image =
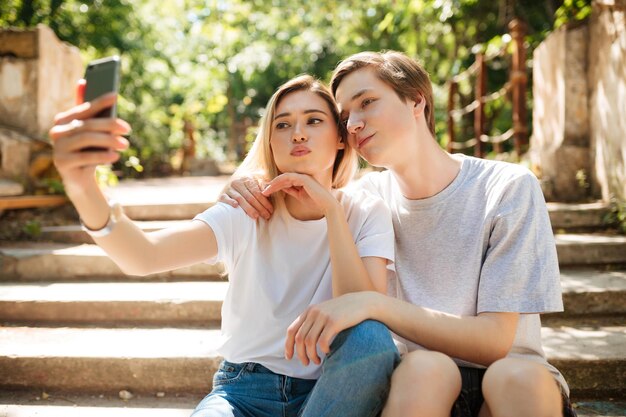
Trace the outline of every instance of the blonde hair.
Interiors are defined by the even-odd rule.
[[[418,63],[404,54],[396,51],[374,52],[367,51],[352,55],[339,63],[333,73],[330,84],[334,96],[337,89],[343,78],[353,72],[366,67],[374,68],[378,78],[390,86],[403,101],[414,100],[420,95],[424,97],[425,102],[424,115],[430,132],[435,136],[435,128],[433,94],[432,85],[427,71]]]
[[[283,98],[291,93],[301,91],[308,91],[318,95],[327,103],[340,136],[346,148],[338,150],[332,173],[332,188],[340,188],[348,184],[355,174],[357,167],[357,155],[354,149],[347,144],[347,134],[345,128],[341,122],[337,106],[328,87],[310,75],[305,74],[296,77],[282,84],[272,96],[268,102],[265,115],[261,118],[257,135],[249,152],[240,166],[234,173],[235,177],[251,176],[269,181],[280,174],[274,159],[270,143],[272,131],[272,123],[276,110]],[[273,198],[275,205],[278,200]]]

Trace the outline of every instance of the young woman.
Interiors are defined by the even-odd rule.
[[[393,234],[389,213],[382,201],[362,192],[347,193],[339,189],[351,179],[355,169],[356,153],[347,144],[334,101],[327,87],[306,74],[284,83],[270,99],[255,142],[243,165],[246,172],[255,172],[269,183],[262,193],[274,200],[276,211],[270,221],[251,219],[241,210],[219,203],[182,226],[146,234],[123,214],[118,206],[107,201],[94,180],[94,165],[113,162],[128,144],[120,135],[130,130],[123,120],[94,119],[93,115],[112,104],[115,98],[108,96],[80,105],[58,116],[50,134],[54,141],[55,163],[63,178],[68,195],[78,210],[85,228],[125,273],[142,276],[201,262],[224,262],[229,272],[230,285],[222,310],[222,342],[219,351],[225,358],[214,378],[214,389],[198,406],[192,416],[375,416],[384,404],[397,353],[387,329],[379,323],[368,321],[342,332],[318,350],[312,336],[322,336],[322,326],[305,329],[293,336],[306,347],[297,352],[300,361],[294,358],[293,343],[286,343],[287,329],[308,307],[343,294],[364,290],[386,292],[386,266],[393,260]],[[343,389],[326,389],[326,381],[344,380]],[[80,151],[92,146],[107,147],[105,151]]]

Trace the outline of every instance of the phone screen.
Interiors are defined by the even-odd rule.
[[[119,83],[119,73],[120,59],[116,56],[110,57],[94,61],[89,64],[86,70],[85,75],[86,85],[84,97],[84,101],[90,101],[110,92],[117,92]],[[104,110],[97,114],[96,117],[108,117],[112,118],[116,117],[116,104],[110,108]]]

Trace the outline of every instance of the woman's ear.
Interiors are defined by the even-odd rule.
[[[345,149],[346,145],[345,146],[345,142],[340,136],[338,139],[338,144],[337,148],[338,150]]]
[[[421,95],[418,95],[415,102],[413,110],[415,116],[418,116],[424,113],[426,102],[425,98]]]

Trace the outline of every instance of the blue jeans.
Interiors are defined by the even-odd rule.
[[[214,378],[212,392],[203,399],[196,408],[191,417],[321,417],[326,416],[359,417],[376,416],[380,412],[388,395],[391,375],[399,360],[399,356],[388,329],[379,322],[368,320],[338,334],[331,346],[331,350],[323,362],[321,376],[317,381],[294,378],[274,373],[260,364],[252,363],[234,364],[224,360]]]

